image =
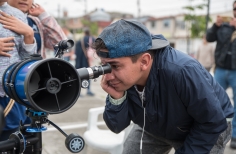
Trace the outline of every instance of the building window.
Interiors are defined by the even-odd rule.
[[[151,23],[151,28],[155,28],[156,24],[155,20],[154,22],[153,20]]]
[[[73,18],[73,24],[77,23],[77,19],[75,18]]]
[[[163,28],[169,28],[170,26],[170,20],[169,19],[165,19],[164,21],[163,19]]]
[[[185,22],[180,20],[177,20],[176,24],[178,29],[180,29],[184,30],[185,28]]]

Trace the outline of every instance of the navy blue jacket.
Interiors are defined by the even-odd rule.
[[[146,117],[145,130],[154,135],[163,137],[167,139],[174,140],[184,141],[184,145],[175,152],[178,154],[188,154],[192,153],[201,154],[209,153],[219,136],[227,127],[226,117],[227,118],[233,117],[233,108],[229,99],[225,91],[204,68],[199,62],[182,52],[176,50],[169,46],[157,51],[145,88],[146,108]],[[134,87],[127,90],[127,98],[122,104],[115,106],[110,103],[108,97],[106,100],[106,105],[103,117],[107,125],[111,131],[118,133],[127,127],[130,123],[132,121],[142,127],[144,122],[143,113],[144,111],[141,104],[141,101]]]

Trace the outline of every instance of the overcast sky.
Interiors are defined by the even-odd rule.
[[[52,15],[57,17],[62,15],[63,10],[68,10],[68,17],[75,17],[82,16],[85,11],[85,6],[86,6],[87,13],[97,8],[99,9],[103,9],[110,12],[113,11],[128,13],[132,14],[136,17],[138,16],[138,12],[137,1],[139,0],[36,0],[34,1],[40,4]],[[192,3],[199,3],[203,0],[194,0],[194,2],[190,2],[190,0],[140,0],[140,5],[141,15],[150,15],[156,17],[172,15],[183,13],[182,7],[188,5]],[[210,0],[210,12],[220,12],[228,10],[232,10],[232,4],[234,0]]]

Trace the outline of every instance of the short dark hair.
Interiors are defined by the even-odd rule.
[[[88,27],[84,27],[83,30],[85,35],[90,35],[90,29]]]
[[[103,40],[99,38],[98,39],[97,38],[93,44],[92,43],[92,48],[96,50],[97,51],[98,51],[102,49],[107,49],[107,48]]]
[[[98,39],[97,38],[93,44],[92,43],[92,48],[96,50],[97,51],[101,50],[102,49],[106,49],[107,51],[107,48],[103,40],[99,38]],[[156,52],[155,51],[157,50],[149,50],[135,55],[129,56],[130,57],[132,62],[134,63],[137,62],[138,58],[145,53],[149,53],[153,59],[153,56],[154,58]]]

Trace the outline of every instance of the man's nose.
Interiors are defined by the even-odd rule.
[[[112,72],[107,74],[106,73],[106,77],[105,75],[107,81],[111,80],[115,78],[114,74]]]

